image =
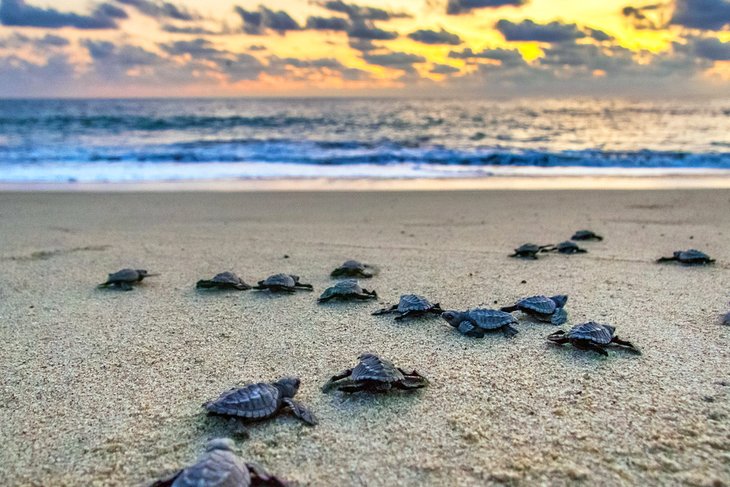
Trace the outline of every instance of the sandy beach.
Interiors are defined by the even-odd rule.
[[[730,328],[719,326],[718,315],[730,307],[730,192],[726,189],[658,191],[572,191],[212,193],[0,193],[0,478],[6,486],[143,486],[195,460],[209,438],[234,435],[237,427],[224,419],[205,416],[201,404],[233,386],[295,374],[303,380],[297,399],[312,408],[321,423],[311,429],[287,414],[250,427],[248,437],[236,437],[240,455],[301,486],[522,485],[729,485],[730,477]],[[615,325],[619,335],[641,347],[642,356],[611,349],[609,358],[547,343],[545,337],[556,328],[520,317],[519,334],[510,341],[498,333],[477,341],[460,335],[439,318],[401,323],[369,313],[409,292],[419,293],[449,309],[512,304],[516,298],[537,294],[568,294],[569,325],[592,320]],[[329,375],[354,365],[359,353],[376,352],[431,379],[431,386],[419,392],[373,397],[319,392]],[[349,257],[379,266],[381,274],[361,283],[379,293],[379,302],[316,305],[315,299],[331,282],[328,272]],[[296,273],[316,290],[279,297],[253,291],[221,294],[195,292],[195,281],[231,269],[251,283],[277,272]],[[605,235],[605,241],[582,244],[590,253],[575,256],[549,255],[535,262],[506,257],[518,244],[559,242],[585,227]],[[127,266],[161,273],[130,292],[96,290],[107,274]],[[696,268],[654,264],[656,257],[695,247],[717,258],[715,266]]]

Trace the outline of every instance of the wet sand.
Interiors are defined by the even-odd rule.
[[[321,423],[313,429],[286,415],[249,427],[249,437],[236,438],[241,455],[300,485],[554,485],[573,484],[728,485],[730,481],[730,330],[717,322],[730,300],[730,191],[718,190],[573,192],[563,191],[252,193],[0,193],[0,444],[0,477],[5,485],[146,485],[195,459],[209,438],[235,434],[235,424],[205,416],[200,404],[235,385],[293,374],[303,379],[297,399],[314,409]],[[438,318],[402,323],[369,314],[407,291],[422,294],[446,308],[505,305],[524,295],[567,293],[570,325],[592,320],[616,325],[618,334],[643,349],[641,357],[613,349],[608,358],[545,342],[554,327],[520,318],[519,334],[511,341],[496,333],[478,341],[460,335]],[[403,368],[416,369],[431,380],[431,387],[415,393],[378,396],[322,394],[319,389],[331,374],[353,365],[359,352],[381,353]],[[293,272],[315,285],[315,292],[282,297],[255,292],[213,294],[194,291],[195,281],[232,269],[250,283],[276,272]],[[327,272],[349,257],[377,265],[382,274],[361,283],[381,296],[380,302],[316,305],[315,298],[332,282]],[[605,241],[582,244],[590,253],[576,256],[550,255],[533,262],[505,257],[517,244],[561,241],[583,227],[605,234]],[[107,272],[130,266],[161,273],[129,293],[97,290]],[[654,258],[693,246],[718,259],[713,267],[695,268],[654,264]]]

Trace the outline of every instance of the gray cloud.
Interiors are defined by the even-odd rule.
[[[613,36],[610,35],[601,30],[594,29],[590,28],[585,29],[590,37],[600,42],[608,41],[613,39]]]
[[[510,65],[512,66],[525,64],[524,60],[518,50],[497,48],[491,49],[485,49],[479,52],[473,52],[471,48],[467,48],[460,51],[452,51],[448,54],[450,58],[467,60],[480,59],[499,61],[504,65]]]
[[[502,20],[498,21],[495,27],[501,32],[507,41],[533,41],[551,43],[571,42],[576,39],[585,37],[585,34],[579,30],[576,24],[564,24],[556,21],[548,24],[538,24],[529,19],[525,20],[520,23],[514,23],[502,18]]]
[[[654,4],[637,7],[631,6],[627,6],[622,9],[622,15],[628,19],[635,28],[640,29],[649,29],[654,30],[662,28],[661,22],[653,18],[657,13],[661,13],[666,6],[662,4]]]
[[[350,24],[347,19],[336,17],[328,17],[310,16],[307,20],[306,27],[307,29],[316,30],[346,31],[350,28]]]
[[[227,54],[227,52],[216,49],[210,41],[202,38],[198,38],[190,41],[178,41],[160,45],[160,48],[169,54],[178,56],[187,54],[195,58],[218,56],[223,54]]]
[[[414,70],[413,64],[426,62],[425,58],[421,56],[402,52],[390,52],[384,54],[364,53],[362,57],[369,64],[381,66],[410,72]]]
[[[398,36],[397,32],[383,30],[375,26],[369,21],[358,20],[353,22],[347,33],[350,38],[370,40],[391,40],[397,38]]]
[[[162,62],[163,58],[152,52],[138,46],[126,45],[118,46],[111,42],[107,41],[84,40],[83,44],[87,49],[92,59],[108,66],[112,66],[116,68],[111,74],[119,75],[121,71],[134,67],[143,66],[152,66]]]
[[[66,12],[61,12],[52,8],[42,8],[29,5],[23,0],[0,0],[0,23],[7,26],[14,26],[48,28],[74,27],[80,29],[115,29],[117,25],[114,19],[119,17],[110,16],[106,7],[101,6],[90,15],[84,15]]]
[[[724,43],[715,38],[696,38],[690,40],[690,45],[695,54],[703,58],[716,61],[730,61],[730,42]]]
[[[352,20],[375,20],[386,21],[395,18],[407,18],[412,17],[408,14],[403,12],[395,12],[387,11],[383,9],[374,7],[365,7],[347,3],[341,0],[330,0],[320,4],[324,8],[328,10],[345,14]]]
[[[456,15],[466,13],[474,9],[487,8],[496,8],[506,6],[520,6],[526,4],[528,0],[448,0],[447,7],[447,14],[452,15]]]
[[[349,41],[349,45],[352,49],[363,52],[367,52],[375,50],[378,48],[371,40],[365,39],[351,38]]]
[[[269,9],[260,4],[257,11],[248,11],[236,5],[235,10],[244,22],[243,31],[249,34],[259,35],[264,34],[268,29],[283,34],[289,31],[302,30],[299,25],[286,11],[274,11]]]
[[[250,45],[248,48],[249,51],[262,51],[267,50],[267,47],[263,45]]]
[[[167,18],[185,21],[190,21],[198,19],[198,15],[184,8],[168,2],[163,1],[143,0],[115,0],[122,4],[131,6],[135,8],[140,12],[150,17],[157,18]]]
[[[457,68],[449,65],[441,64],[434,64],[430,72],[430,73],[446,75],[455,74],[461,71]]]
[[[720,30],[730,23],[730,2],[723,0],[676,0],[674,13],[671,19],[670,23],[676,25],[703,30]]]
[[[197,35],[221,35],[226,32],[220,31],[213,31],[209,29],[203,27],[197,26],[179,26],[171,24],[163,24],[161,27],[162,30],[166,32],[178,34]]]
[[[439,31],[429,30],[417,30],[407,36],[413,40],[426,44],[437,44],[458,45],[462,43],[461,39],[458,35],[447,32],[443,28]]]

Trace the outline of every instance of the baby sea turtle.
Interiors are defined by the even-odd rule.
[[[571,238],[571,240],[578,241],[586,241],[591,240],[602,241],[603,237],[589,230],[580,230],[575,232]]]
[[[728,312],[720,317],[720,320],[721,324],[726,326],[730,326],[730,312]]]
[[[137,269],[123,269],[114,273],[110,273],[106,282],[102,283],[97,287],[102,288],[106,288],[113,287],[127,291],[132,289],[132,285],[141,282],[144,278],[159,275],[157,274],[150,274],[147,270]]]
[[[261,467],[252,463],[244,463],[234,452],[234,442],[226,438],[218,438],[208,442],[205,452],[200,456],[195,464],[179,471],[169,478],[155,482],[151,487],[248,487],[253,486],[286,487],[290,485],[285,481],[269,474]]]
[[[549,322],[555,325],[561,325],[567,321],[567,313],[564,308],[569,296],[563,295],[559,295],[548,297],[541,295],[521,299],[515,305],[500,308],[501,311],[508,312],[520,311],[529,315],[539,320]]]
[[[684,265],[705,265],[714,263],[715,261],[706,254],[696,249],[690,249],[685,251],[675,251],[672,257],[661,257],[656,261],[660,263],[676,261]]]
[[[545,251],[556,251],[563,254],[587,253],[587,250],[580,247],[575,243],[571,241],[564,241],[551,248]]]
[[[299,276],[281,273],[270,276],[264,280],[258,282],[258,285],[253,287],[253,289],[262,290],[267,289],[274,292],[294,292],[298,289],[312,290],[313,286],[310,284],[299,283]]]
[[[443,311],[438,303],[432,304],[425,298],[421,296],[413,294],[401,295],[398,305],[394,305],[389,308],[384,308],[371,314],[378,315],[392,313],[396,313],[395,320],[401,320],[408,317],[419,317],[428,314],[441,314]]]
[[[510,257],[532,259],[536,259],[538,258],[537,254],[541,252],[546,251],[554,246],[550,245],[539,245],[530,243],[526,243],[515,249],[514,248],[514,253],[509,255]]]
[[[201,289],[215,289],[226,290],[230,289],[239,290],[246,290],[251,289],[251,286],[246,283],[237,275],[235,273],[226,271],[218,274],[209,280],[199,280],[196,284],[196,288]]]
[[[477,338],[481,338],[489,331],[501,330],[507,338],[513,337],[519,331],[510,325],[519,322],[509,313],[491,309],[474,308],[463,312],[450,310],[441,314],[442,318],[464,335]]]
[[[361,287],[356,279],[347,279],[339,282],[335,285],[325,290],[317,301],[320,303],[326,302],[333,299],[345,300],[356,299],[360,300],[371,299],[376,299],[378,294],[374,291],[369,291]]]
[[[577,325],[570,329],[567,333],[561,330],[551,334],[546,338],[552,342],[561,345],[566,343],[570,343],[577,348],[583,350],[591,350],[603,355],[607,356],[608,354],[604,348],[613,344],[625,347],[635,352],[641,353],[632,343],[620,339],[614,335],[615,327],[594,322],[589,322],[583,324]]]
[[[298,378],[287,377],[272,383],[259,383],[249,384],[239,388],[234,388],[224,393],[217,399],[204,403],[203,407],[211,414],[241,418],[247,420],[260,420],[271,417],[287,408],[298,418],[310,426],[316,425],[317,421],[313,413],[304,406],[293,399],[298,390],[300,383]]]
[[[331,277],[350,277],[369,278],[374,276],[378,271],[373,267],[355,260],[347,260],[340,266],[331,272]]]
[[[334,376],[323,386],[324,393],[334,387],[341,391],[350,393],[361,391],[378,393],[396,389],[410,390],[426,387],[429,383],[427,379],[419,374],[415,370],[409,373],[400,368],[395,367],[390,361],[369,352],[358,356],[359,363],[352,369],[348,369]]]

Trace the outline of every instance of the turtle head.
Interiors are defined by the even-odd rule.
[[[556,295],[549,298],[554,302],[555,302],[557,308],[563,308],[566,304],[568,300],[568,296],[566,295]]]
[[[300,379],[295,377],[285,377],[274,383],[274,386],[278,388],[281,392],[284,397],[291,397],[295,396],[297,392],[300,385]]]
[[[211,440],[207,443],[206,447],[206,451],[221,450],[227,450],[232,451],[235,445],[234,441],[228,438],[218,438]]]
[[[442,313],[441,317],[446,321],[453,327],[458,327],[461,321],[462,321],[461,316],[463,314],[457,311],[449,310]]]
[[[147,277],[148,275],[148,271],[143,269],[136,269],[136,271],[139,275],[141,277]]]

